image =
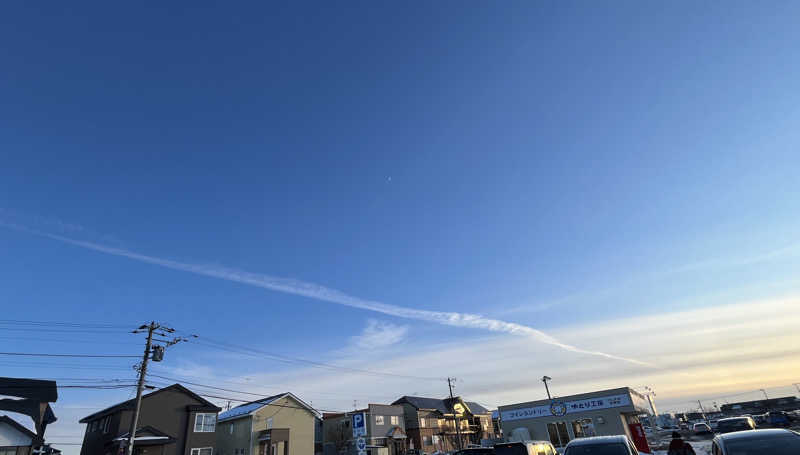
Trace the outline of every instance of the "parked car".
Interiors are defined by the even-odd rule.
[[[705,423],[695,423],[693,426],[693,433],[696,434],[705,434],[712,433],[712,429],[711,429],[710,425],[709,425]]]
[[[494,455],[495,453],[494,448],[488,447],[483,447],[477,446],[475,447],[471,447],[453,452],[453,455]]]
[[[718,427],[718,420],[712,420],[709,422],[709,426],[710,426],[712,431],[716,431]]]
[[[721,455],[756,454],[773,455],[797,455],[800,451],[800,434],[786,429],[763,429],[730,433],[716,436],[712,443],[712,455]]]
[[[777,411],[772,411],[766,414],[766,423],[773,427],[786,427],[790,426],[790,420],[788,416],[785,412]]]
[[[496,444],[494,447],[494,451],[495,455],[557,455],[558,453],[553,445],[548,441],[529,441],[522,441]]]
[[[636,448],[633,442],[626,435],[619,435],[617,436],[603,436],[575,439],[568,443],[565,450],[564,455],[640,455],[641,453]]]
[[[726,433],[742,431],[753,430],[757,427],[752,417],[734,417],[718,420],[718,433]]]

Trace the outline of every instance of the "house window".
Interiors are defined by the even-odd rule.
[[[233,434],[234,430],[234,425],[232,422],[229,426],[229,433],[232,434]]]
[[[440,439],[438,435],[432,435],[431,439],[433,440],[431,441],[434,446],[438,445],[440,443]]]
[[[375,418],[375,424],[378,425],[384,425],[384,416],[380,415],[376,415]]]
[[[109,433],[110,426],[111,420],[111,416],[107,416],[103,421],[103,433],[105,434]]]
[[[209,447],[205,448],[192,448],[191,451],[191,455],[213,455],[213,448]]]
[[[425,427],[426,425],[425,419],[424,418],[420,418],[420,427]]]
[[[266,426],[267,424],[266,429],[272,429],[273,425],[273,418],[271,417],[267,419]]]
[[[390,416],[390,424],[393,425],[399,425],[399,416]]]
[[[194,432],[214,432],[215,430],[216,415],[212,413],[197,413],[196,417]],[[197,455],[208,455],[204,453],[202,453]],[[204,450],[202,449],[196,449],[199,450]]]
[[[423,436],[423,446],[431,446],[432,444],[432,436]]]

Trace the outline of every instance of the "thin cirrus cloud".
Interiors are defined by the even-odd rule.
[[[537,329],[516,323],[466,313],[434,311],[405,307],[357,297],[314,283],[256,273],[220,266],[188,263],[142,254],[125,249],[87,241],[79,240],[30,228],[21,224],[0,221],[0,226],[36,235],[98,252],[130,259],[167,268],[249,285],[283,293],[300,296],[406,319],[419,320],[449,326],[479,329],[522,336],[575,353],[607,358],[650,368],[656,368],[647,362],[599,351],[583,349],[563,342]]]

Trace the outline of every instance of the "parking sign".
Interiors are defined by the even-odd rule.
[[[352,415],[351,420],[352,418],[353,437],[356,438],[366,435],[366,424],[365,415],[362,413]]]

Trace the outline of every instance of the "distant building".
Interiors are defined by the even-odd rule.
[[[771,411],[788,411],[800,409],[800,400],[794,396],[776,398],[726,404],[721,406],[721,410],[725,415],[758,414],[762,414]]]
[[[179,384],[174,384],[143,396],[134,444],[135,455],[214,455],[216,440],[215,427],[218,413],[220,408]],[[116,455],[129,436],[129,428],[134,414],[135,400],[131,399],[102,410],[81,419],[80,423],[87,424],[80,455]]]
[[[220,414],[216,431],[217,439],[217,449],[214,455],[315,455],[315,447],[318,412],[296,396],[289,392],[246,403]]]
[[[368,455],[403,455],[407,449],[407,437],[405,429],[404,412],[404,406],[379,404],[369,404],[367,408],[345,413],[327,413],[323,415],[323,430],[326,455],[356,455],[358,451],[353,436],[351,422],[353,414],[362,414],[366,423],[366,451]]]
[[[406,429],[409,439],[409,449],[415,449],[427,453],[452,451],[459,448],[458,435],[461,435],[461,448],[470,445],[480,445],[481,441],[493,439],[494,435],[491,413],[488,409],[475,402],[465,401],[460,397],[442,399],[408,396],[403,396],[392,404],[402,405],[404,409]]]

